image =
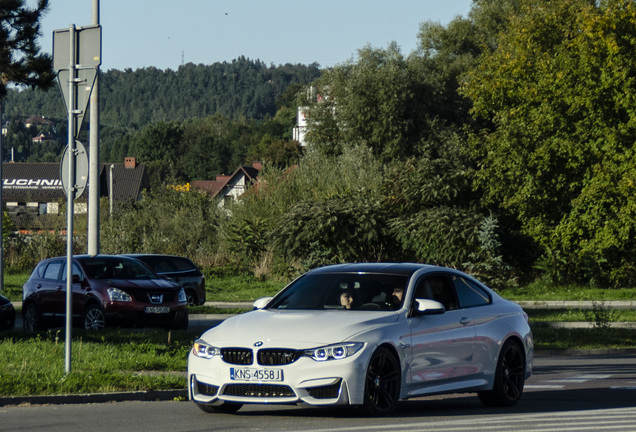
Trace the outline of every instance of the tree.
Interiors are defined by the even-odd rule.
[[[419,140],[416,119],[416,77],[410,73],[409,64],[401,53],[397,45],[393,43],[385,50],[366,47],[358,51],[358,62],[345,64],[331,70],[314,84],[317,94],[308,115],[309,131],[307,138],[309,143],[327,153],[339,154],[342,144],[365,144],[378,156],[384,160],[411,155]]]
[[[48,88],[53,82],[52,62],[49,55],[41,53],[37,43],[37,39],[40,33],[40,21],[48,6],[48,0],[39,0],[36,8],[32,9],[25,6],[25,0],[3,0],[0,4],[0,101],[6,94],[6,86],[11,83],[41,88]]]
[[[633,55],[636,45],[636,5],[633,1],[615,0],[570,0],[552,1],[536,0],[522,4],[507,24],[507,31],[500,34],[496,48],[482,56],[465,81],[464,94],[471,98],[475,117],[489,121],[492,127],[473,137],[472,146],[481,166],[477,176],[489,203],[500,206],[520,220],[523,228],[545,251],[543,265],[560,279],[595,281],[615,285],[636,282],[636,248],[632,240],[636,234],[636,109],[636,60]]]

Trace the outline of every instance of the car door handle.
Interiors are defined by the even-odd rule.
[[[464,325],[468,325],[472,323],[474,321],[470,318],[464,317],[460,319],[460,324]]]
[[[59,285],[58,287],[57,285],[57,290],[60,291],[63,289],[63,286]]]

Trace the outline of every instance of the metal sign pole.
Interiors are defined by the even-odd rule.
[[[69,35],[70,44],[69,47],[69,83],[68,130],[68,153],[69,157],[67,191],[67,256],[66,279],[66,334],[65,357],[65,370],[67,374],[71,372],[72,325],[72,277],[73,237],[73,228],[75,188],[75,127],[77,103],[76,98],[76,44],[75,40],[76,36],[75,26],[70,24]]]

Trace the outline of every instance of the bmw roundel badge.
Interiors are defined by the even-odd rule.
[[[258,341],[254,343],[254,345],[255,347],[259,347],[263,345],[263,342],[262,341]]]

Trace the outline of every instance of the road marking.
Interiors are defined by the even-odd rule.
[[[553,380],[549,380],[549,382],[575,383],[582,383],[593,380],[601,380],[610,378],[612,376],[609,374],[589,374],[585,375],[575,376],[568,378]]]
[[[561,389],[565,388],[565,385],[524,385],[524,389],[529,389],[533,390],[538,389],[550,389],[554,390]]]
[[[398,431],[417,431],[426,430],[432,432],[454,432],[507,431],[523,428],[524,432],[567,432],[629,430],[636,422],[636,407],[601,410],[568,411],[549,413],[506,415],[501,414],[493,415],[473,416],[468,419],[434,420],[426,420],[420,423],[373,425],[308,430],[303,432],[326,432],[343,431],[347,432],[368,431],[385,432]]]

